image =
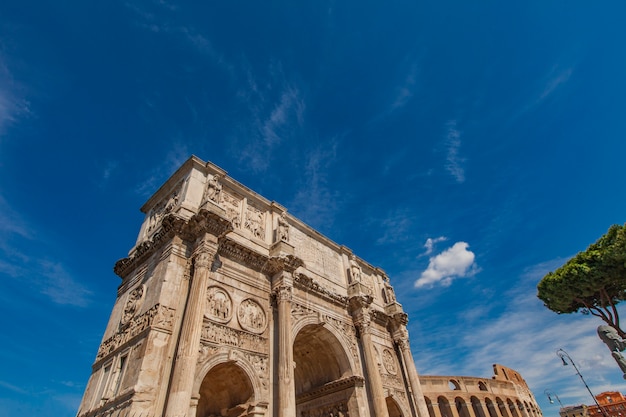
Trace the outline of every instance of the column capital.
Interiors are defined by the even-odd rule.
[[[274,296],[276,300],[277,304],[279,304],[283,302],[291,302],[292,300],[292,287],[288,285],[281,285],[275,289],[273,293]]]
[[[282,271],[292,273],[299,267],[304,265],[304,262],[299,258],[295,256],[291,255],[281,255],[279,256],[270,257],[263,268],[263,271],[267,273],[271,277],[278,273]]]

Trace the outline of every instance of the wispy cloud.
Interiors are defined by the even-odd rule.
[[[148,176],[139,184],[135,187],[136,193],[144,197],[148,197],[150,196],[191,156],[187,146],[179,141],[175,141],[171,149],[167,153],[162,164],[150,172]]]
[[[435,244],[441,242],[445,241],[448,239],[444,236],[439,236],[441,237],[431,238],[427,238],[427,239],[423,247],[427,249],[426,250],[422,255],[419,256],[425,256],[429,255],[433,252]]]
[[[390,108],[389,112],[392,112],[405,106],[410,100],[413,96],[415,92],[415,88],[417,80],[418,70],[418,66],[416,61],[411,66],[403,81],[396,89],[396,95]]]
[[[447,151],[445,168],[455,179],[457,183],[463,183],[465,180],[465,173],[463,165],[465,158],[460,157],[461,137],[461,131],[457,129],[457,120],[451,120],[446,123],[446,143]]]
[[[468,250],[469,244],[461,241],[456,243],[451,247],[435,256],[430,258],[428,268],[424,271],[414,285],[417,288],[428,286],[432,286],[438,283],[445,286],[450,285],[453,279],[471,276],[478,272],[478,268],[475,262],[475,255],[472,251]]]
[[[30,113],[30,104],[21,94],[22,89],[14,78],[7,65],[7,57],[0,52],[0,139],[4,136],[9,126],[16,122],[20,117]]]
[[[252,109],[252,123],[243,126],[243,135],[250,135],[253,140],[247,139],[243,150],[240,151],[240,160],[245,163],[255,172],[263,172],[270,166],[272,155],[276,148],[285,141],[291,139],[302,127],[304,119],[305,102],[297,88],[280,79],[280,92],[277,99],[274,103],[268,98],[272,96],[271,85],[265,92],[258,89],[256,82],[250,80],[250,85],[254,87],[256,91],[244,97],[248,107]]]
[[[386,217],[379,222],[379,226],[383,229],[383,235],[376,240],[376,244],[380,245],[394,243],[404,241],[409,238],[409,231],[414,222],[413,221],[414,214],[410,210],[404,209],[393,209],[388,212]]]
[[[87,306],[90,300],[91,292],[68,273],[60,261],[56,260],[53,261],[37,253],[45,252],[49,244],[40,240],[34,230],[4,198],[0,195],[0,239],[0,256],[5,259],[0,260],[0,275],[17,279],[34,289],[56,304],[83,307]]]
[[[573,68],[568,68],[562,69],[555,66],[547,77],[543,90],[538,98],[537,102],[543,101],[545,99],[557,90],[557,88],[568,81],[573,71]]]
[[[338,196],[328,185],[328,168],[336,159],[336,142],[324,147],[320,147],[308,153],[304,175],[305,181],[302,185],[292,201],[288,205],[297,216],[313,227],[327,229],[333,222],[337,210]]]

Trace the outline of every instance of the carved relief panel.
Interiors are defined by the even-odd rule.
[[[223,193],[223,205],[226,211],[227,217],[234,229],[241,229],[241,207],[243,198],[236,194],[230,194],[225,190]]]
[[[145,286],[141,285],[130,292],[127,300],[124,306],[120,323],[120,327],[125,327],[135,315],[139,309],[142,303],[145,290]]]
[[[264,309],[255,301],[251,299],[245,299],[239,306],[237,315],[240,326],[245,330],[258,334],[262,333],[265,329],[267,325],[267,318]]]
[[[145,232],[146,237],[147,236],[151,235],[157,230],[161,223],[161,220],[168,214],[174,211],[180,205],[180,200],[181,184],[178,184],[172,192],[165,198],[158,203],[149,211],[147,225]]]
[[[265,240],[265,216],[263,211],[249,204],[246,209],[244,225],[245,229],[251,232],[254,237],[261,240]]]
[[[232,301],[226,290],[216,286],[207,288],[207,304],[205,310],[205,317],[221,323],[227,323],[231,320],[233,308]]]

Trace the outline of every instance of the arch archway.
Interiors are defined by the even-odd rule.
[[[467,404],[464,399],[460,397],[456,397],[455,400],[455,404],[459,417],[470,417],[470,416]]]
[[[477,417],[486,417],[484,411],[483,407],[480,401],[476,396],[472,396],[470,399],[473,411],[474,411],[474,415]]]
[[[437,400],[440,411],[442,417],[453,417],[452,411],[450,405],[450,404],[446,397],[442,396],[439,396]]]
[[[386,403],[389,416],[390,417],[403,417],[403,414],[400,407],[393,398],[389,396],[390,397],[386,397]]]
[[[352,399],[355,389],[355,382],[352,376],[351,362],[340,340],[325,326],[317,324],[306,324],[300,327],[293,342],[294,380],[297,414],[299,416],[304,409],[315,413],[313,410],[324,412],[328,407],[333,408],[344,409],[352,414],[352,410],[348,410],[350,397]],[[323,398],[331,395],[336,398],[332,403],[322,410],[317,408],[315,404],[324,403]]]
[[[516,408],[512,400],[511,399],[507,399],[507,405],[508,407],[511,411],[511,415],[514,417],[520,417],[519,413],[518,413]]]
[[[425,396],[424,398],[427,406],[429,417],[436,417],[432,402],[431,401],[428,397]]]
[[[509,417],[510,415],[507,410],[507,407],[501,398],[497,397],[496,396],[496,401],[498,405],[499,410],[502,417]]]
[[[489,415],[489,417],[498,417],[498,416],[495,405],[494,404],[490,398],[485,398],[485,404],[486,404]]]
[[[245,415],[254,398],[254,391],[252,383],[245,372],[233,361],[219,364],[210,369],[203,379],[199,389],[199,397],[196,414],[196,417],[220,416],[237,417]]]

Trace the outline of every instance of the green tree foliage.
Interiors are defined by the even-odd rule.
[[[579,253],[555,271],[547,274],[538,284],[538,298],[542,300],[545,306],[558,314],[580,312],[586,314],[591,314],[598,317],[617,330],[621,337],[626,337],[626,333],[621,328],[616,304],[626,299],[626,225],[612,225],[605,235],[601,237],[584,251]]]

